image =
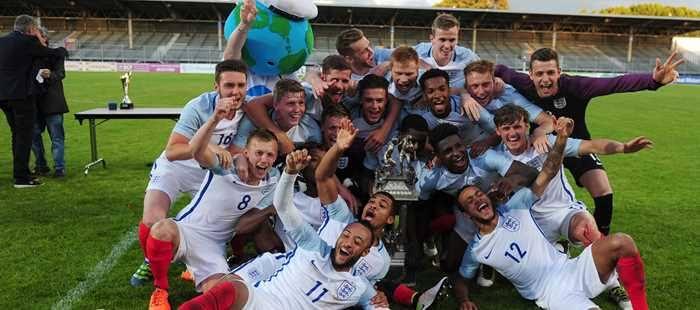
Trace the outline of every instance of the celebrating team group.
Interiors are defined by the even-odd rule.
[[[179,306],[183,309],[305,309],[388,308],[391,304],[420,309],[436,306],[436,299],[450,289],[458,309],[479,309],[468,293],[471,285],[492,286],[496,271],[513,284],[522,297],[545,309],[599,309],[591,300],[605,291],[622,309],[648,309],[642,258],[631,236],[610,231],[613,208],[613,192],[599,155],[635,153],[652,147],[652,141],[640,135],[626,142],[591,138],[584,116],[591,98],[615,93],[657,89],[676,80],[679,61],[674,53],[646,73],[600,78],[562,75],[556,50],[548,48],[535,49],[530,56],[529,75],[480,58],[469,49],[458,45],[460,22],[451,14],[437,14],[428,42],[391,49],[374,47],[361,30],[352,27],[337,34],[337,55],[326,56],[318,70],[308,69],[303,82],[294,75],[267,77],[253,75],[241,59],[241,50],[257,11],[252,1],[244,1],[238,25],[227,44],[223,61],[216,65],[214,89],[187,102],[163,152],[153,164],[138,233],[145,260],[131,278],[132,285],[154,284],[149,309],[170,309],[168,272],[171,264],[178,261],[187,265],[182,277],[193,280],[201,294]],[[386,232],[398,219],[399,204],[389,192],[372,192],[375,171],[392,161],[386,150],[408,135],[418,144],[410,165],[416,173],[417,202],[405,202],[405,257],[402,280],[387,279],[391,258],[384,241]],[[414,290],[417,272],[433,267],[445,276],[423,293]],[[577,185],[585,188],[596,203],[591,214],[577,198],[563,170],[568,168]],[[183,192],[193,198],[175,217],[167,217],[172,205]],[[246,244],[253,243],[257,256],[244,262]],[[571,257],[569,247],[582,249],[576,257]]]

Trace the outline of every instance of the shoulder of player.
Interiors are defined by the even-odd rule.
[[[581,76],[575,75],[571,75],[564,73],[560,75],[558,82],[560,91],[565,92],[565,96],[576,95],[579,90],[578,85],[583,81],[592,77]]]
[[[280,171],[276,168],[273,167],[267,172],[266,177],[268,181],[268,184],[276,184],[279,180],[281,176],[281,175]]]
[[[320,127],[316,121],[310,115],[306,114],[303,114],[298,126],[312,130],[316,130],[317,128],[320,132]]]
[[[203,93],[196,97],[192,99],[184,106],[183,110],[191,110],[201,112],[211,112],[214,110],[215,102],[217,94],[215,91]]]
[[[305,81],[304,81],[300,83],[304,89],[305,95],[305,100],[307,101],[315,99],[313,87],[309,82]]]
[[[519,212],[518,210],[530,212],[529,211],[530,208],[535,201],[539,200],[532,191],[529,187],[523,187],[515,192],[511,197],[505,204],[508,213],[513,212]]]
[[[414,48],[419,56],[420,57],[427,57],[432,46],[430,42],[420,42],[414,46]]]
[[[455,52],[455,57],[456,61],[460,62],[465,61],[465,60],[470,62],[478,59],[478,56],[472,50],[468,48],[463,46],[457,45],[454,50]]]

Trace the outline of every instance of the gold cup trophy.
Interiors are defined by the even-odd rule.
[[[120,77],[124,94],[120,107],[120,109],[131,109],[133,108],[133,104],[128,94],[129,89],[129,85],[131,81],[132,71],[129,71],[125,73]]]

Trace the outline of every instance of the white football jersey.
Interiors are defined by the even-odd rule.
[[[251,285],[249,284],[255,295],[255,299],[264,301],[259,304],[274,305],[279,309],[344,309],[355,305],[364,306],[369,306],[370,300],[376,293],[373,287],[364,276],[357,276],[350,272],[340,272],[335,270],[332,264],[332,248],[322,240],[308,224],[288,232],[297,243],[297,247],[291,255],[288,261],[269,278]]]
[[[337,240],[347,225],[356,221],[345,201],[339,196],[336,201],[324,207],[324,221],[318,231],[320,238],[330,245],[335,246]],[[385,277],[389,270],[391,259],[381,239],[379,244],[371,247],[368,255],[360,258],[352,268],[352,274],[366,277],[371,283],[375,283],[381,280]]]
[[[429,198],[433,191],[440,190],[453,196],[456,197],[464,186],[469,185],[476,185],[481,188],[483,187],[487,188],[492,184],[486,181],[486,177],[490,177],[483,172],[484,168],[490,171],[496,171],[502,176],[506,174],[511,165],[513,160],[491,150],[487,150],[484,154],[476,158],[469,158],[469,166],[463,173],[454,173],[449,171],[442,165],[429,169],[423,164],[415,165],[417,178],[416,189],[419,193],[420,199],[425,200]],[[465,150],[465,156],[468,156],[468,150]]]
[[[312,226],[315,231],[322,225],[324,218],[324,211],[322,206],[318,197],[311,197],[302,192],[295,192],[293,198],[293,204],[300,213],[305,222]],[[275,216],[274,231],[279,236],[285,247],[285,251],[291,251],[296,247],[295,243],[287,233],[283,223],[278,216]]]
[[[480,108],[480,119],[475,123],[469,120],[466,116],[461,114],[462,109],[461,104],[461,100],[459,96],[449,96],[451,111],[447,116],[441,118],[436,116],[431,110],[425,111],[421,115],[426,121],[431,130],[440,124],[445,123],[451,124],[459,129],[459,134],[468,145],[475,141],[482,139],[495,132],[495,127],[493,121],[493,116],[490,112],[483,108]]]
[[[271,204],[275,186],[279,178],[279,172],[275,169],[271,169],[263,180],[257,185],[248,185],[241,181],[234,171],[224,170],[220,168],[215,168],[208,172],[198,192],[189,204],[179,212],[175,219],[175,221],[195,225],[210,236],[214,241],[225,243],[233,237],[234,228],[240,217],[247,212],[260,204],[267,205]]]
[[[541,298],[544,294],[550,275],[557,273],[567,260],[567,255],[556,250],[550,242],[546,239],[534,220],[529,209],[538,199],[529,188],[523,188],[517,192],[506,204],[497,210],[498,224],[494,231],[485,235],[476,234],[468,249],[469,256],[464,255],[473,267],[477,262],[491,266],[510,281],[524,298],[534,300]],[[465,275],[462,269],[460,266],[460,274]]]
[[[535,120],[543,110],[539,107],[527,99],[515,90],[511,85],[505,84],[502,95],[498,97],[491,100],[484,108],[490,112],[495,114],[495,111],[508,104],[513,104],[519,106],[523,108],[528,112],[529,116],[529,122],[534,122]]]
[[[414,48],[423,62],[427,64],[432,68],[437,68],[447,72],[450,79],[449,83],[451,88],[460,89],[464,88],[465,79],[463,69],[470,63],[480,59],[474,52],[467,48],[462,46],[455,46],[453,57],[447,65],[443,66],[439,66],[436,62],[432,54],[432,44],[429,42],[422,42],[413,47]]]
[[[542,196],[534,205],[532,209],[536,212],[545,212],[556,209],[567,208],[574,204],[580,203],[576,200],[574,190],[568,182],[563,171],[563,165],[546,188]],[[518,155],[513,155],[504,144],[500,144],[493,149],[503,155],[523,163],[540,171],[547,157],[547,153],[543,154],[538,153],[531,144],[526,151]],[[568,138],[564,152],[564,157],[577,157],[581,142],[580,139]],[[557,138],[552,135],[548,135],[547,138],[552,146]]]
[[[421,89],[417,84],[405,93],[403,93],[397,89],[395,83],[393,82],[389,85],[388,92],[402,103],[401,118],[402,119],[406,116],[412,114],[416,114],[420,115],[430,109],[426,106],[418,106],[417,103],[422,97],[423,93]]]
[[[286,133],[295,145],[310,142],[321,143],[321,130],[317,122],[312,119],[311,116],[304,114],[301,119],[298,125],[291,127]],[[257,128],[247,116],[241,120],[238,131],[233,140],[233,144],[240,148],[244,148],[246,146],[247,140],[251,133]],[[270,116],[274,123],[274,117],[275,113],[273,112]]]
[[[180,134],[190,139],[194,136],[201,126],[213,115],[218,96],[218,92],[207,92],[192,100],[186,104],[181,113],[180,117],[174,127],[172,132]],[[230,120],[225,119],[220,121],[217,125],[210,139],[209,143],[213,145],[217,145],[225,149],[232,144],[240,123],[244,115],[243,110],[238,110],[235,114],[234,118]],[[172,161],[174,163],[192,168],[201,168],[195,159],[184,160]],[[161,153],[160,157],[166,160],[165,151]]]

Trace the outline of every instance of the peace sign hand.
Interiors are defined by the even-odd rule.
[[[678,53],[675,51],[671,53],[671,54],[663,64],[661,62],[659,58],[656,59],[656,64],[653,70],[652,76],[654,81],[663,85],[669,84],[677,79],[679,75],[676,68],[685,61],[680,56],[678,60],[675,59]]]

